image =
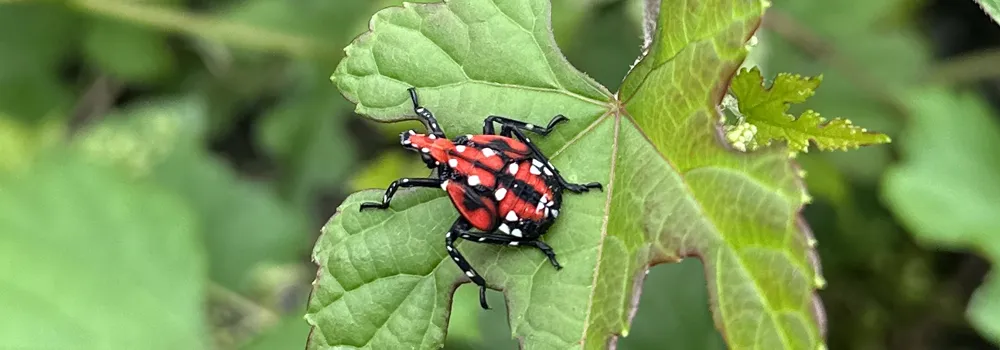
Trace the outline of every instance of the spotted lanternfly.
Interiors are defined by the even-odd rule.
[[[429,131],[426,135],[409,130],[400,134],[400,142],[405,148],[419,152],[426,166],[437,171],[437,178],[401,178],[391,183],[386,190],[381,203],[368,202],[361,205],[360,210],[371,208],[387,209],[398,187],[439,187],[445,191],[460,215],[445,236],[445,249],[465,275],[480,287],[480,304],[485,309],[489,309],[485,295],[486,288],[485,281],[454,246],[456,238],[484,243],[514,246],[529,246],[539,249],[556,269],[561,269],[553,249],[539,239],[550,227],[559,215],[563,189],[580,194],[594,188],[602,190],[600,183],[576,184],[567,182],[553,165],[521,131],[527,130],[544,136],[551,132],[555,125],[568,119],[561,115],[555,116],[545,128],[499,116],[486,117],[481,135],[465,135],[449,140],[430,111],[420,106],[414,87],[409,92],[415,113]],[[502,126],[499,135],[494,133],[494,122]]]

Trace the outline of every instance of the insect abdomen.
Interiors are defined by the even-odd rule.
[[[507,168],[507,175],[498,186],[495,199],[499,201],[498,209],[500,217],[506,221],[511,217],[512,211],[518,220],[527,220],[539,223],[551,220],[551,211],[553,207],[558,208],[559,199],[548,185],[544,174],[535,174],[533,169],[532,160],[527,160],[511,164]]]

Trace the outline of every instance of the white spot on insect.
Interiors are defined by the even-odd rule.
[[[467,134],[465,135],[466,139],[471,139],[472,137],[472,135],[471,134]]]
[[[497,201],[498,200],[499,201],[504,199],[507,193],[507,190],[504,188],[500,188],[496,190],[494,194]]]
[[[546,207],[544,202],[539,202],[536,208],[536,213],[541,211]]]
[[[465,271],[465,273],[469,278],[470,276],[470,278],[474,276],[474,273],[471,271]]]
[[[512,246],[516,246],[520,243],[516,241],[513,241],[508,243],[510,244],[508,245]]]
[[[524,126],[528,129],[533,129],[536,127],[532,124],[527,124]]]
[[[462,238],[469,238],[469,235],[465,234],[461,235]]]
[[[442,190],[447,190],[447,188],[449,184],[449,180],[446,180],[442,182],[441,185]]]
[[[455,262],[459,261],[459,258],[458,257],[453,257],[454,261],[457,261]]]
[[[551,207],[554,203],[554,201],[549,201],[551,202],[547,202],[546,205],[547,207]]]
[[[401,142],[402,145],[408,145],[412,143],[409,139],[406,139]]]
[[[402,183],[408,183],[409,181],[409,179],[405,178],[403,180],[402,178]]]
[[[543,167],[544,164],[540,162],[540,161],[536,159],[532,159],[532,165],[539,168]]]
[[[453,234],[451,231],[449,231],[446,233],[446,237],[448,238],[451,238]],[[446,247],[449,249],[447,250],[452,250],[451,247]]]
[[[431,123],[432,127],[432,128],[436,129],[438,128],[438,124],[436,123]]]
[[[423,113],[426,109],[423,107],[418,107],[416,110],[417,113]]]
[[[508,225],[504,223],[499,226],[499,230],[502,232],[509,234],[510,233],[510,229]]]
[[[484,148],[482,149],[482,153],[486,158],[496,155],[495,151],[489,148]]]
[[[544,203],[548,202],[548,200],[547,195],[544,195],[544,193],[540,199],[540,203]]]
[[[480,242],[482,242],[486,240],[486,237],[481,237],[477,240]]]
[[[385,195],[383,197],[383,202],[387,202],[388,201],[388,197],[389,196]]]
[[[510,174],[514,175],[518,173],[519,167],[517,163],[513,163],[509,165],[508,169]]]
[[[531,172],[529,173],[536,175],[540,175],[541,173],[541,172],[538,167],[532,166],[531,166],[529,171]]]
[[[450,246],[446,246],[446,249],[449,251],[453,251],[453,248]],[[448,234],[450,238],[451,232],[448,233]]]
[[[559,212],[557,211],[559,210],[553,209],[551,211],[551,215],[554,217],[558,217]]]
[[[431,134],[430,136],[429,134],[429,139],[434,140],[438,139],[437,138],[437,136],[433,134]]]
[[[516,237],[522,237],[522,231],[519,229],[513,229],[510,234]]]
[[[429,153],[430,151],[430,149],[425,147],[421,149],[421,152],[425,153]]]
[[[410,135],[414,135],[417,133],[413,130],[408,130],[408,132]]]
[[[457,167],[458,163],[458,160],[453,158],[451,159],[449,159],[448,162],[449,166],[453,168]]]
[[[545,174],[549,176],[552,176],[553,174],[548,167],[545,167],[542,169]]]
[[[479,176],[475,175],[474,175],[467,177],[467,181],[468,185],[472,186],[476,186],[480,184],[481,182]]]
[[[518,219],[518,217],[515,212],[511,210],[511,211],[508,212],[505,218],[507,221],[511,221],[511,222],[519,220]]]
[[[462,145],[457,145],[455,148],[458,153],[462,153],[466,150],[466,146]]]

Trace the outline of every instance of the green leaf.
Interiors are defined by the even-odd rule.
[[[239,348],[242,350],[259,350],[282,349],[301,349],[305,347],[310,327],[305,321],[298,317],[290,317],[282,320],[279,324],[257,336],[247,344]]]
[[[337,96],[332,86],[318,74],[303,75],[298,78],[301,82],[280,104],[263,115],[257,134],[264,148],[281,163],[283,169],[287,169],[279,183],[279,193],[294,203],[306,204],[307,196],[322,188],[336,186],[351,172],[357,157],[354,141],[347,129],[348,102]],[[305,71],[311,73],[319,73],[313,66]]]
[[[63,126],[58,123],[51,123],[43,124],[33,127],[4,116],[0,114],[0,171],[19,171],[29,166],[37,155],[44,153],[49,148],[59,143],[63,135]]]
[[[990,17],[1000,25],[1000,0],[975,0]]]
[[[135,182],[119,171],[96,165],[72,154],[48,155],[33,165],[26,174],[0,174],[0,255],[0,307],[4,310],[0,322],[0,349],[206,349],[206,328],[203,311],[206,268],[205,257],[197,238],[197,222],[186,206],[169,193],[148,183]]]
[[[765,87],[759,67],[750,69],[741,69],[732,82],[731,89],[738,102],[739,111],[745,119],[729,129],[726,137],[739,148],[756,149],[761,146],[768,146],[775,140],[785,140],[791,150],[806,153],[812,140],[819,150],[846,150],[864,145],[880,144],[890,142],[889,137],[883,134],[869,132],[865,129],[852,124],[850,120],[837,118],[827,121],[813,110],[807,110],[797,118],[787,113],[790,104],[803,102],[814,94],[822,79],[822,76],[813,78],[785,73],[778,74],[771,87]]]
[[[554,248],[564,269],[556,271],[537,250],[460,242],[458,248],[494,288],[505,292],[512,333],[526,349],[602,348],[615,343],[618,334],[627,334],[642,278],[648,266],[694,256],[703,259],[716,323],[731,349],[815,349],[823,347],[823,313],[814,289],[823,284],[807,227],[797,215],[806,196],[786,150],[776,147],[749,154],[733,151],[720,142],[717,108],[729,78],[746,56],[745,42],[759,23],[764,7],[759,1],[717,0],[686,7],[677,2],[663,1],[653,42],[615,95],[572,67],[562,56],[549,31],[549,2],[542,0],[454,0],[443,3],[389,8],[374,15],[371,30],[354,41],[332,78],[359,113],[380,121],[405,120],[413,115],[406,88],[416,86],[422,105],[434,112],[449,136],[480,132],[486,115],[504,115],[542,126],[558,113],[571,118],[547,136],[532,138],[569,182],[602,182],[605,192],[567,193],[559,220],[543,239]],[[443,342],[454,285],[468,281],[444,251],[444,235],[457,216],[448,198],[436,189],[400,190],[388,210],[358,212],[359,204],[382,198],[382,190],[362,191],[347,198],[325,227],[312,255],[320,267],[306,318],[315,327],[308,348],[436,348]]]
[[[403,150],[390,150],[383,153],[366,166],[361,168],[355,173],[350,182],[350,190],[357,191],[368,189],[380,188],[396,179],[404,177],[417,177],[426,176],[428,171],[425,164],[418,158],[414,158],[410,153]]]
[[[84,53],[88,61],[107,73],[119,79],[131,82],[150,82],[169,75],[176,69],[176,60],[168,42],[166,35],[157,31],[132,24],[113,20],[99,19],[94,19],[90,25],[83,39]]]
[[[44,2],[18,2],[16,3],[0,3],[0,54],[0,86],[0,112],[24,121],[35,122],[46,117],[67,115],[74,99],[73,91],[60,80],[60,69],[64,60],[76,49],[79,17],[59,4]]]
[[[955,94],[947,91],[930,89],[915,92],[907,96],[912,118],[899,143],[903,161],[890,169],[885,176],[882,195],[889,207],[920,241],[927,245],[956,250],[972,249],[993,262],[1000,260],[1000,224],[996,214],[996,202],[1000,195],[1000,185],[996,180],[1000,175],[1000,126],[986,103],[969,94]],[[996,343],[1000,343],[1000,306],[996,302],[1000,297],[1000,282],[994,272],[974,295],[968,308],[968,316],[973,325],[987,338]]]
[[[152,180],[173,191],[195,209],[202,229],[202,238],[209,253],[210,275],[213,280],[233,290],[244,291],[251,287],[251,274],[255,268],[271,263],[294,262],[308,246],[308,232],[306,218],[284,203],[266,186],[242,179],[221,161],[206,153],[200,141],[203,124],[204,102],[195,98],[162,101],[149,101],[118,111],[104,118],[102,123],[91,128],[78,139],[77,144],[96,159],[113,162],[129,169],[134,176]]]

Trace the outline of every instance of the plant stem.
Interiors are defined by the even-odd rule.
[[[308,58],[325,57],[336,57],[340,51],[311,39],[268,30],[257,27],[210,17],[160,6],[146,5],[133,2],[100,0],[69,0],[67,5],[88,14],[121,20],[170,32],[185,34],[206,39],[219,41],[232,45],[254,50],[286,54],[291,56]]]
[[[995,78],[1000,78],[1000,48],[992,48],[974,52],[946,60],[932,69],[928,75],[927,80],[929,83],[950,85],[957,84],[974,83],[983,80]]]

